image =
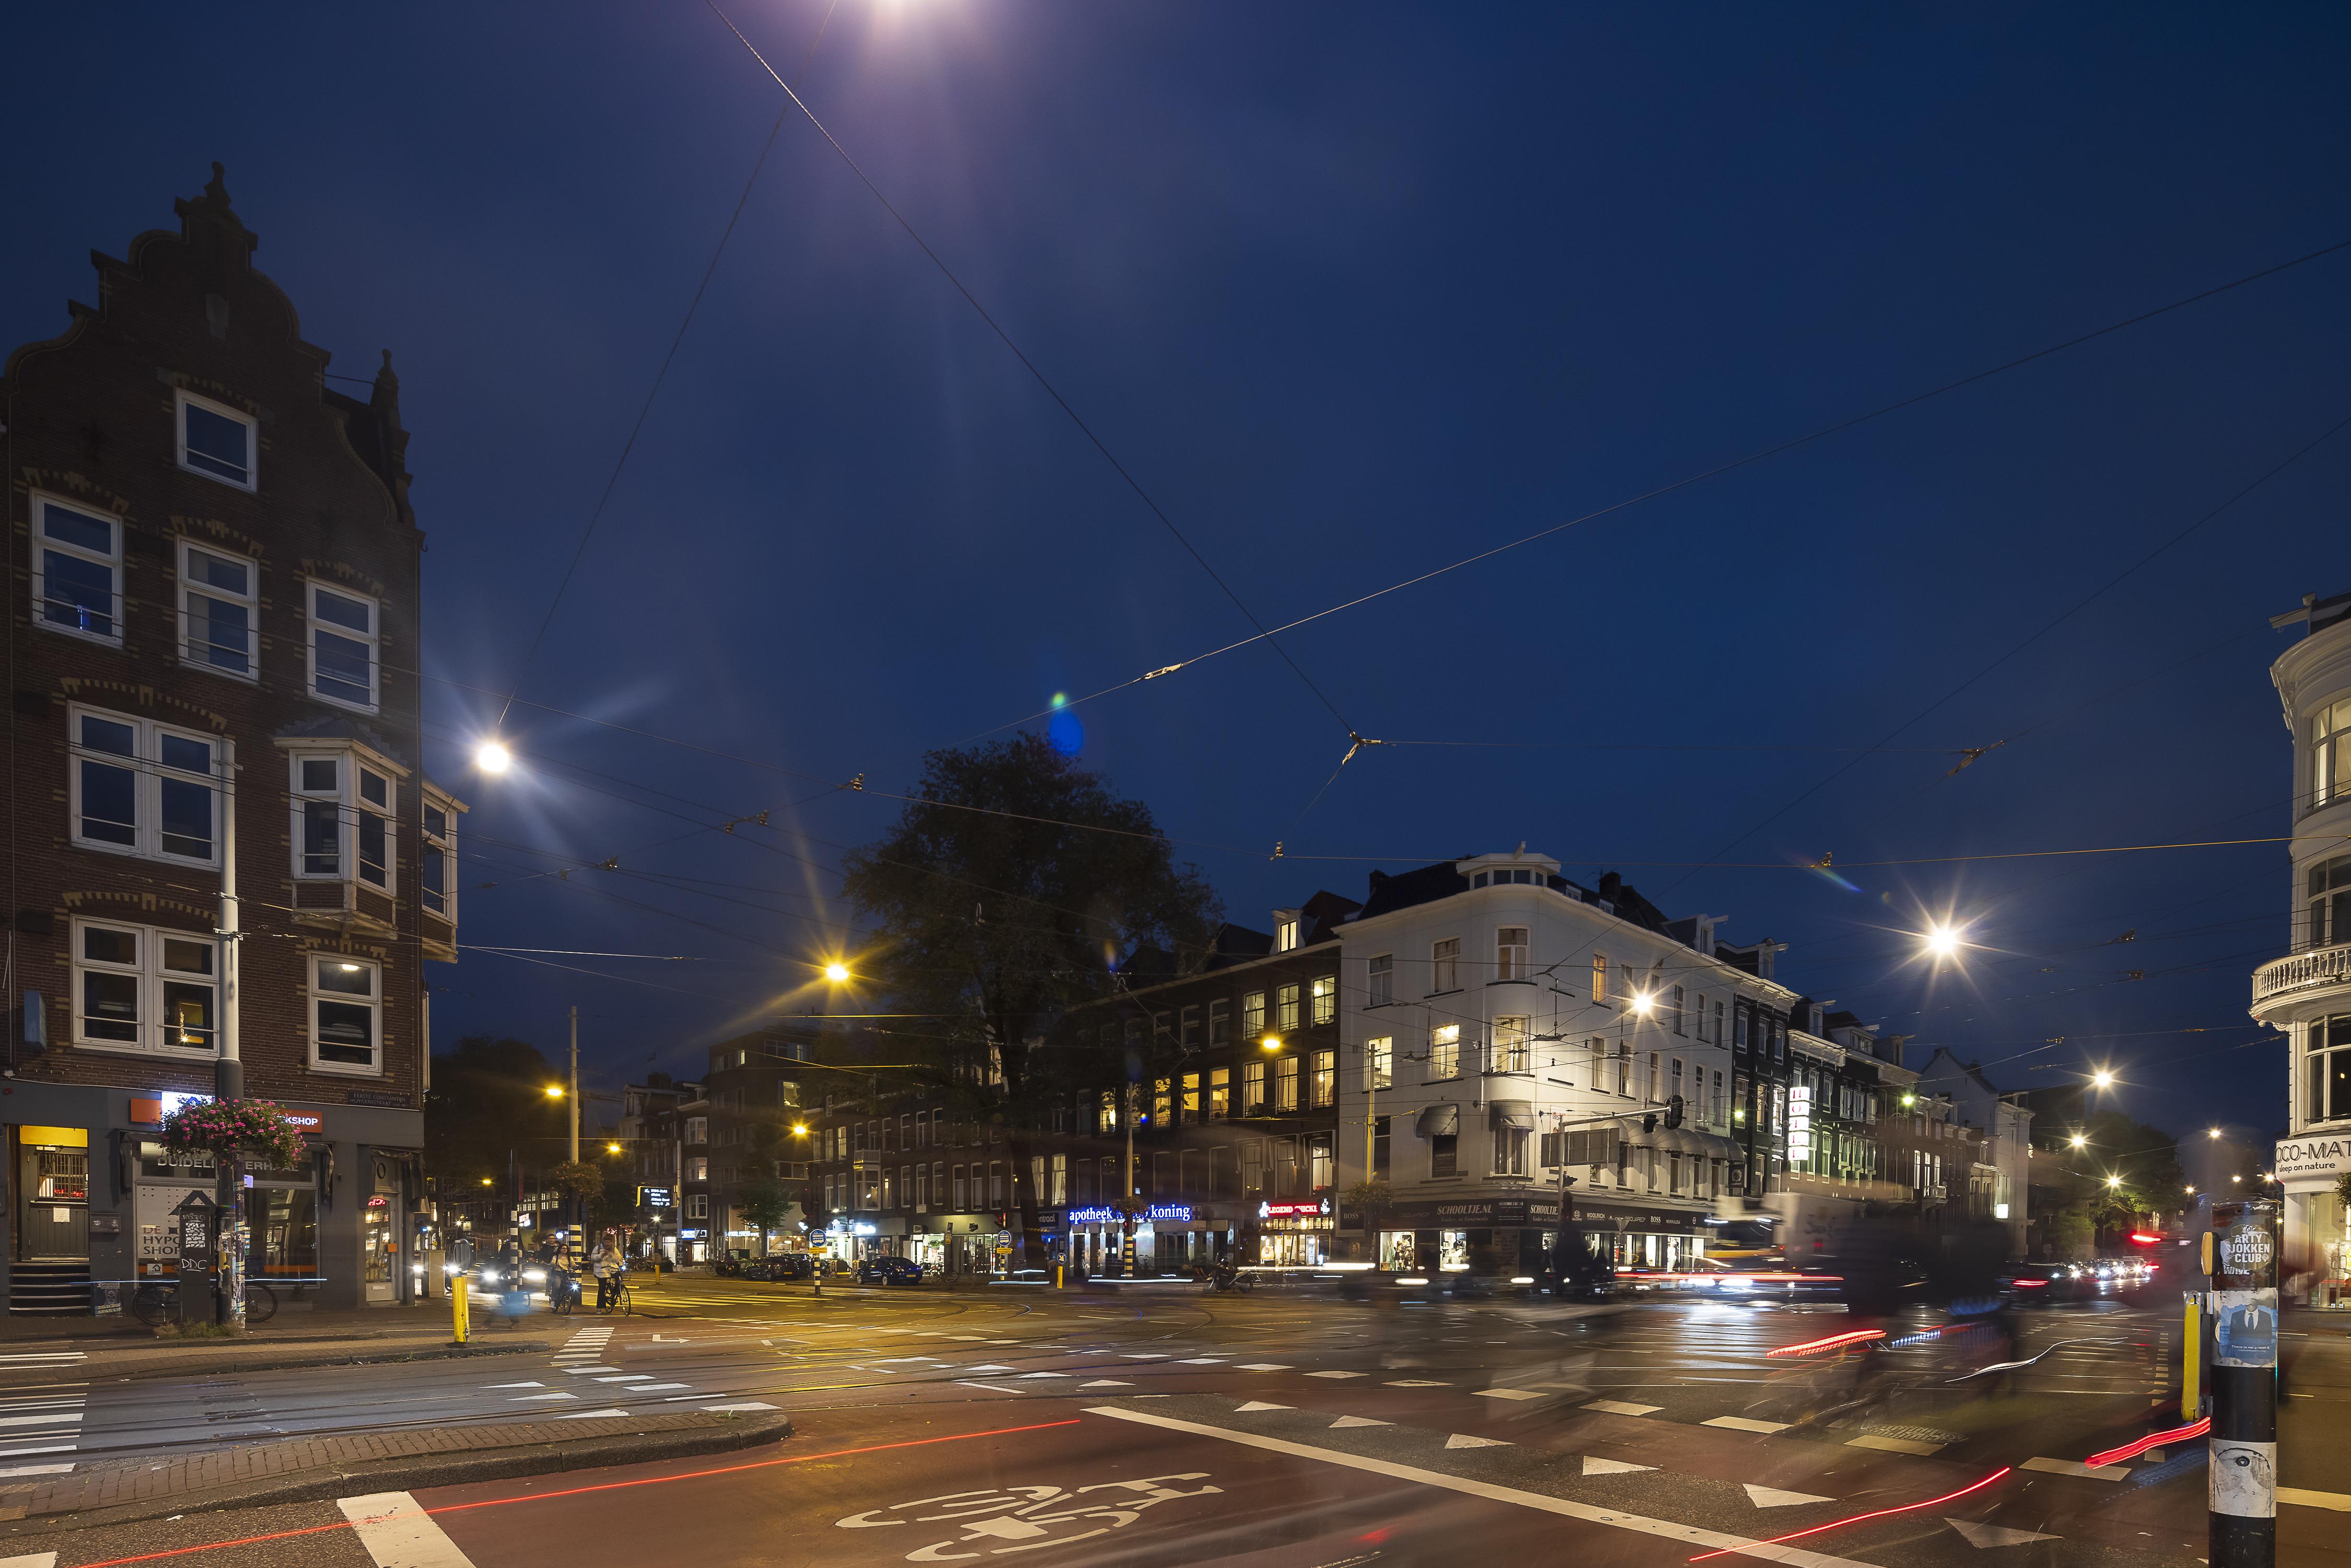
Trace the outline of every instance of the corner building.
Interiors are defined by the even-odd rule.
[[[89,1284],[167,1271],[172,1206],[214,1176],[208,1163],[163,1150],[158,1125],[176,1097],[237,1090],[285,1103],[306,1131],[308,1150],[295,1168],[254,1174],[249,1269],[329,1306],[389,1305],[412,1297],[425,1218],[421,1158],[428,1030],[423,962],[455,958],[455,832],[465,807],[421,774],[419,580],[423,538],[410,509],[398,395],[388,352],[363,400],[331,389],[327,351],[306,342],[287,296],[251,266],[256,238],[235,215],[218,167],[202,195],[175,204],[180,225],[134,238],[122,261],[97,254],[98,304],[74,303],[63,335],[16,350],[0,382],[9,486],[11,572],[5,1042],[0,1048],[6,1180],[5,1288],[11,1312],[89,1311]]]
[[[2305,1305],[2351,1305],[2351,1263],[2346,1263],[2346,1219],[2336,1183],[2351,1166],[2351,592],[2327,598],[2307,597],[2300,610],[2277,618],[2276,624],[2306,623],[2305,634],[2273,663],[2271,672],[2292,737],[2294,775],[2289,899],[2289,951],[2253,971],[2250,1010],[2254,1019],[2284,1033],[2289,1040],[2288,1135],[2276,1145],[2274,1172],[2283,1197],[2284,1236],[2280,1281],[2289,1298]]]

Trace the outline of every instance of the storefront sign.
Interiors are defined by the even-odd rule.
[[[130,1120],[133,1125],[159,1125],[172,1113],[189,1105],[210,1103],[214,1097],[207,1094],[170,1092],[150,1096],[133,1096],[130,1103]],[[323,1117],[320,1113],[288,1110],[284,1112],[285,1120],[298,1131],[307,1134],[323,1133]]]
[[[1326,1218],[1332,1213],[1331,1201],[1324,1199],[1318,1202],[1262,1202],[1259,1205],[1258,1215],[1260,1219]]]
[[[1553,1195],[1531,1194],[1495,1197],[1416,1201],[1395,1204],[1382,1223],[1384,1228],[1479,1228],[1496,1226],[1556,1225],[1559,1212],[1557,1198]]]
[[[1195,1209],[1191,1205],[1166,1204],[1151,1206],[1139,1218],[1139,1222],[1150,1224],[1189,1224],[1195,1219]],[[1067,1224],[1113,1224],[1121,1222],[1120,1211],[1108,1207],[1097,1206],[1086,1207],[1073,1207],[1067,1211]],[[1301,1212],[1313,1212],[1312,1206],[1303,1206]]]
[[[2307,1183],[2313,1186],[2331,1186],[2340,1174],[2351,1169],[2351,1137],[2327,1136],[2279,1140],[2275,1149],[2275,1174],[2283,1186],[2294,1186]]]

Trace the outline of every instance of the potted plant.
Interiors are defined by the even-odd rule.
[[[223,1291],[228,1304],[228,1332],[242,1335],[246,1327],[245,1268],[248,1242],[244,1207],[244,1177],[247,1168],[287,1169],[299,1165],[304,1154],[303,1138],[281,1105],[256,1099],[210,1099],[184,1103],[164,1118],[162,1135],[167,1147],[206,1152],[213,1161],[226,1255]]]

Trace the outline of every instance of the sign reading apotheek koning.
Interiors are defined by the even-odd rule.
[[[2276,1146],[2274,1173],[2282,1185],[2314,1178],[2330,1179],[2351,1168],[2351,1136],[2324,1136],[2281,1140]]]

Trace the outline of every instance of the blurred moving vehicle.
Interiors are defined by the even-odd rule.
[[[857,1283],[887,1286],[917,1286],[923,1282],[924,1274],[921,1267],[911,1260],[900,1256],[870,1256],[858,1263],[854,1276]]]

